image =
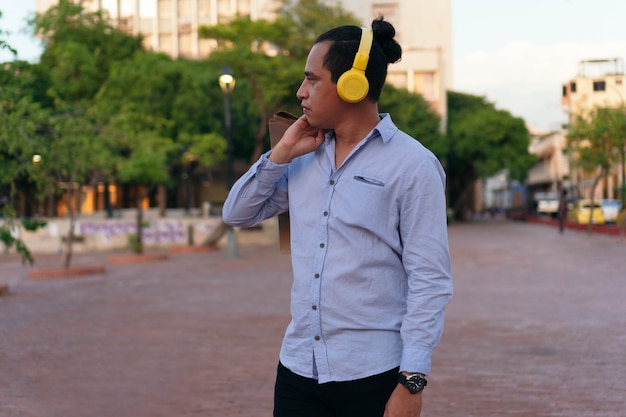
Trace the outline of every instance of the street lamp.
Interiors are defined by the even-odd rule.
[[[223,67],[219,77],[219,85],[224,97],[224,121],[227,144],[227,160],[226,185],[229,192],[233,184],[233,168],[232,145],[231,107],[231,96],[235,86],[235,78],[230,68],[227,64]],[[232,259],[238,258],[238,247],[235,233],[232,227],[227,226],[227,256]]]

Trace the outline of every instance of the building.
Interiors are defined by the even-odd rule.
[[[535,155],[537,159],[536,164],[529,170],[526,182],[529,190],[532,194],[537,193],[545,193],[553,195],[556,198],[561,187],[569,187],[569,180],[570,172],[569,163],[567,155],[567,143],[566,132],[562,131],[550,132],[546,133],[542,132],[530,131],[530,136],[531,140],[529,148],[529,153]]]
[[[367,27],[380,13],[396,27],[398,40],[403,48],[403,59],[390,67],[387,80],[393,85],[422,95],[441,116],[441,132],[445,131],[447,107],[446,92],[452,85],[451,20],[451,0],[322,0],[330,6],[340,5],[360,19]],[[283,3],[277,0],[74,0],[90,11],[105,10],[118,27],[131,34],[143,34],[144,46],[147,50],[166,53],[174,58],[182,57],[194,59],[206,57],[214,47],[213,40],[198,38],[198,27],[205,25],[213,25],[226,22],[237,14],[249,16],[253,19],[272,19],[274,11]],[[36,0],[36,12],[43,13],[59,0]]]
[[[576,117],[585,115],[597,107],[613,108],[626,107],[626,89],[623,60],[618,58],[604,59],[584,60],[580,61],[577,76],[566,82],[562,86],[562,108],[567,113],[570,123],[574,121]],[[616,163],[603,177],[595,190],[594,198],[616,198],[616,189],[623,187],[622,181],[624,168]],[[590,198],[598,172],[586,172],[572,164],[571,181],[576,188],[577,195],[581,197]]]
[[[596,107],[617,107],[625,105],[626,93],[626,85],[624,81],[624,65],[621,57],[611,59],[585,60],[579,62],[579,70],[577,76],[562,85],[562,97],[561,102],[563,109],[571,119],[575,117]]]

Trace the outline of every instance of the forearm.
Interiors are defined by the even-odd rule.
[[[255,225],[264,220],[287,210],[288,205],[285,173],[287,166],[274,164],[270,162],[265,154],[233,185],[224,204],[222,216],[225,223],[234,226],[242,226],[246,227]]]

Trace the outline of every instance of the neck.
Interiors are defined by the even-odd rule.
[[[363,106],[352,106],[346,110],[342,118],[342,122],[334,128],[336,145],[343,146],[354,146],[368,134],[380,121],[377,104],[373,103],[363,103]]]

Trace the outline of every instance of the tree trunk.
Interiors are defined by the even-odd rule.
[[[166,217],[167,198],[166,188],[162,185],[158,185],[158,199],[159,211],[159,215],[162,219]]]
[[[141,188],[138,184],[136,187],[136,199],[137,209],[136,218],[137,222],[136,227],[137,232],[136,233],[136,241],[135,252],[139,254],[143,254],[143,232],[142,234],[143,226],[143,221],[142,198]]]
[[[73,205],[74,196],[73,187],[73,183],[69,182],[68,190],[66,194],[67,198],[67,203],[69,222],[69,229],[66,238],[66,248],[63,265],[66,269],[70,267],[73,250],[74,233],[75,215]]]
[[[594,180],[594,182],[591,189],[590,204],[590,218],[587,227],[587,233],[590,234],[592,233],[593,218],[593,214],[595,209],[595,191],[598,184],[603,175],[604,171],[603,168],[600,168],[600,172]]]
[[[467,200],[470,195],[473,188],[473,181],[465,185],[462,192],[458,197],[454,205],[454,217],[459,220],[465,220],[466,218]]]

